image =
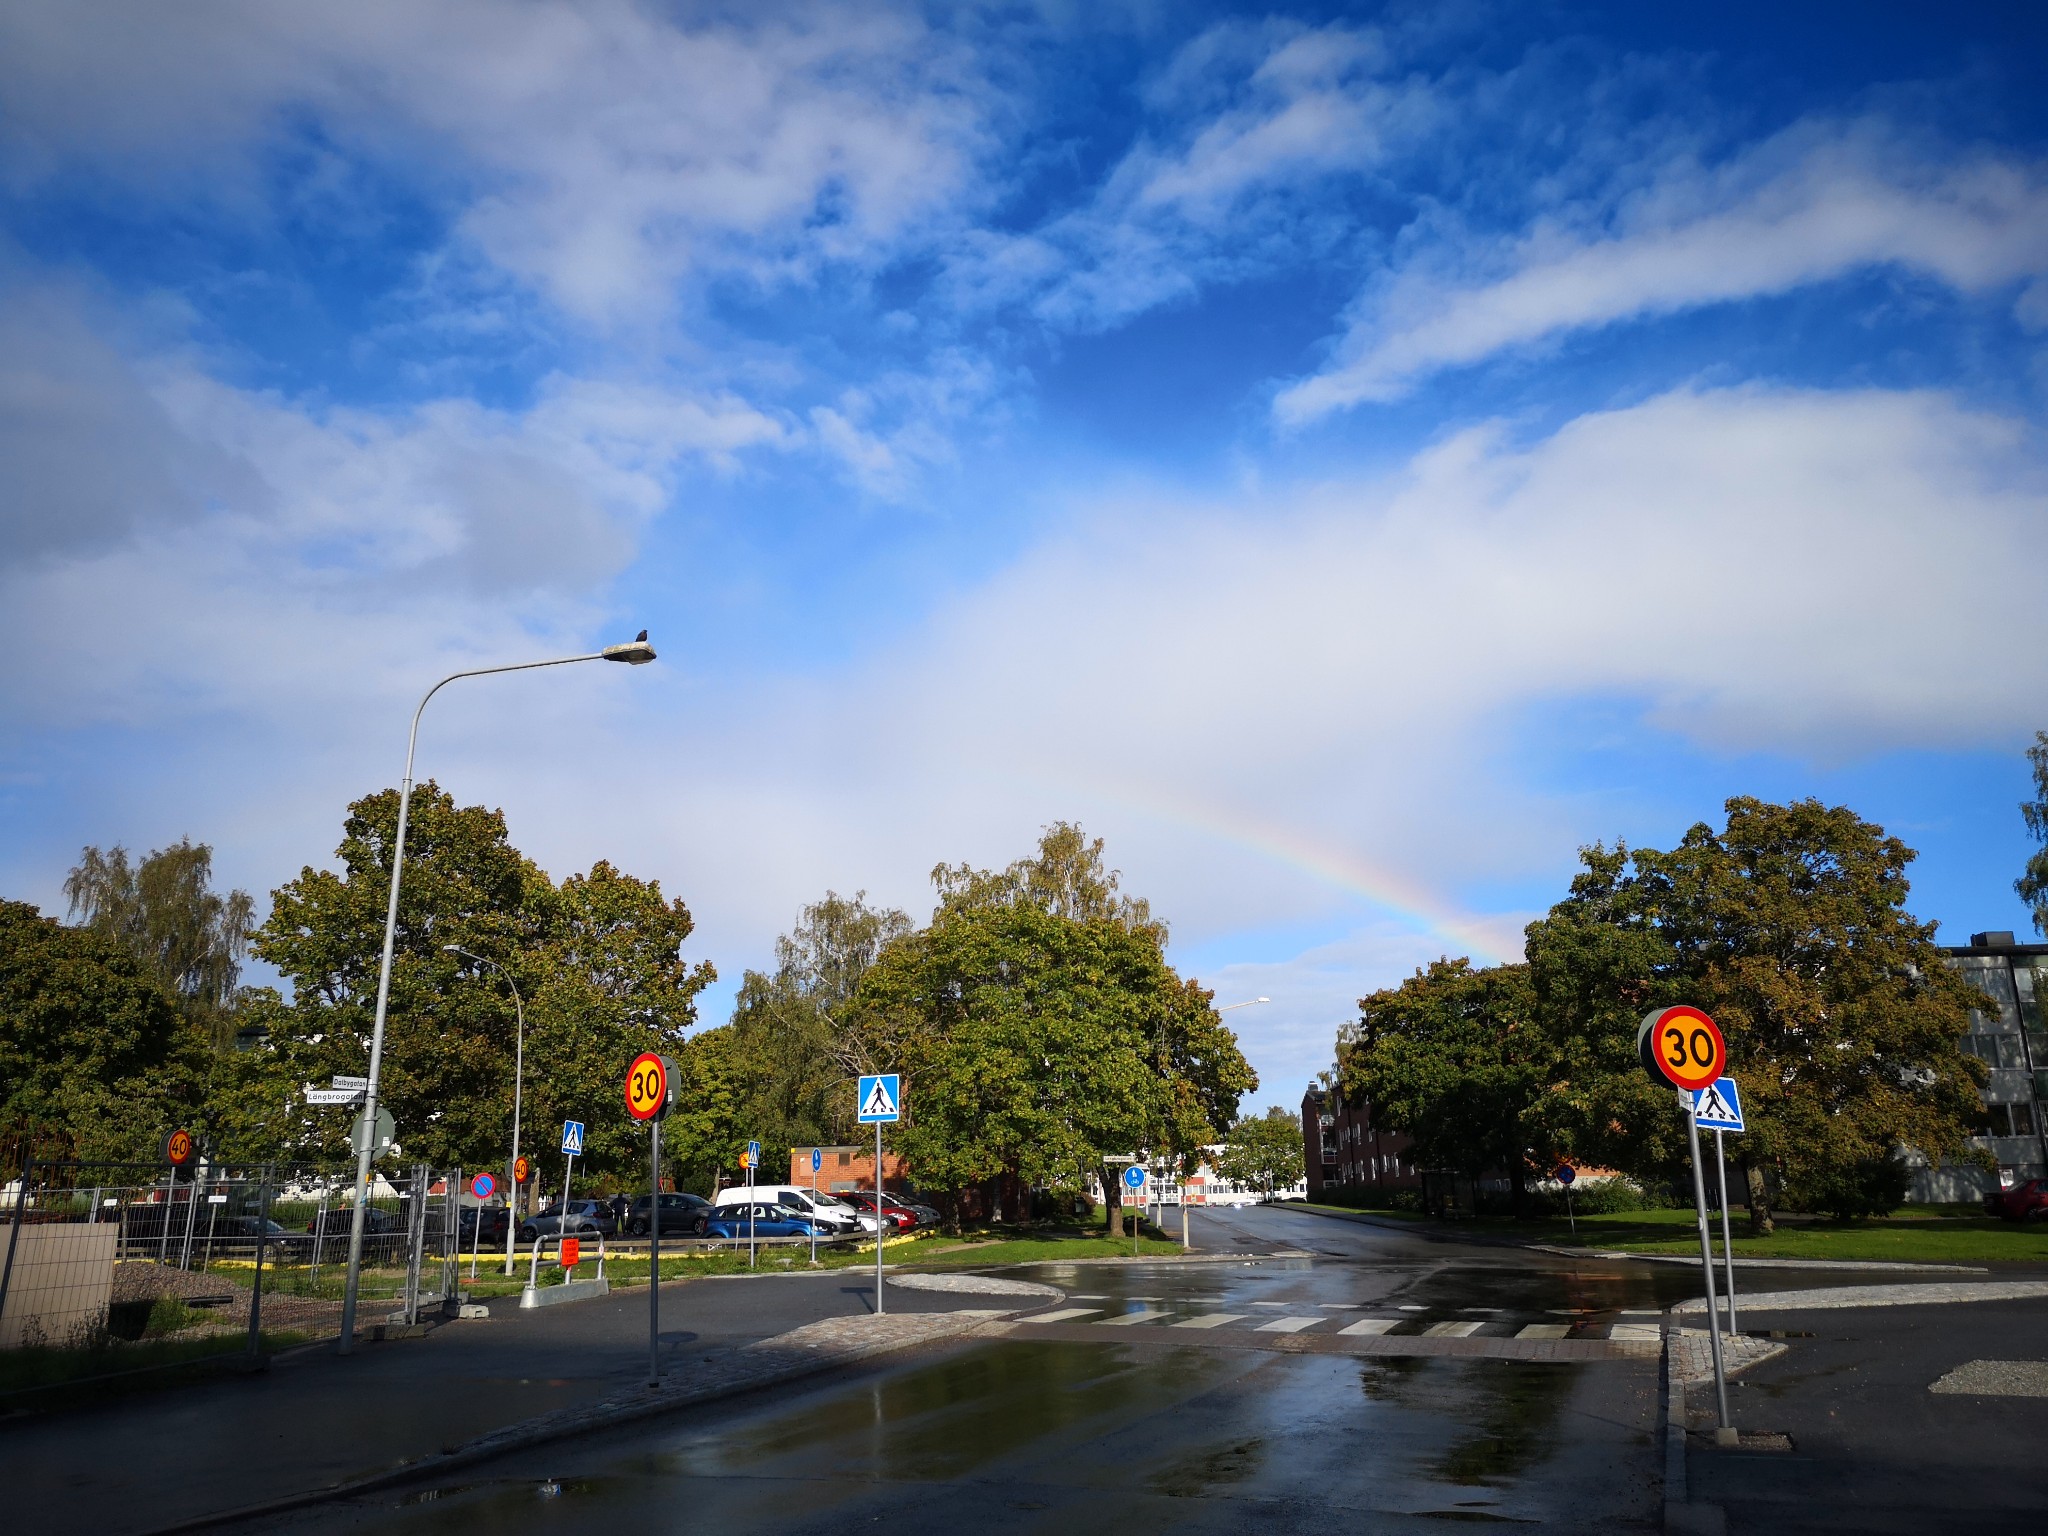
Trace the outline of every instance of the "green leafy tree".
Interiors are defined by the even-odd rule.
[[[852,1081],[868,1065],[861,1036],[846,1026],[847,1011],[862,977],[887,945],[911,932],[911,921],[901,911],[870,906],[863,891],[848,899],[829,891],[821,901],[804,907],[794,931],[778,939],[773,973],[746,971],[732,1016],[733,1044],[751,1087],[746,1108],[747,1127],[764,1143],[764,1165],[782,1167],[792,1146],[846,1142],[855,1131]]]
[[[231,1009],[254,920],[254,904],[247,893],[237,889],[223,894],[212,890],[212,849],[183,839],[173,846],[153,851],[136,865],[118,844],[109,853],[88,845],[64,884],[71,915],[89,929],[125,948],[225,1048],[232,1032]]]
[[[698,1031],[674,1053],[677,1066],[676,1105],[663,1124],[664,1161],[682,1185],[709,1196],[738,1164],[738,1155],[749,1138],[750,1109],[758,1087],[748,1068],[732,1025]]]
[[[0,1120],[32,1126],[47,1153],[59,1149],[89,1160],[151,1159],[168,1131],[193,1120],[200,1103],[209,1051],[203,1034],[131,949],[93,930],[63,926],[26,903],[0,901]]]
[[[1101,869],[1100,845],[1061,823],[1049,829],[1037,859],[1020,861],[1001,875],[943,866],[933,874],[942,899],[930,928],[892,941],[863,978],[847,1017],[867,1065],[906,1073],[911,1115],[898,1140],[925,1181],[954,1190],[1010,1172],[1030,1185],[1075,1189],[1093,1172],[1113,1188],[1104,1153],[1198,1147],[1234,1118],[1238,1101],[1257,1081],[1205,991],[1177,976],[1162,955],[1164,930],[1143,903],[1119,895],[1116,874]]]
[[[644,1142],[624,1116],[624,1070],[639,1050],[678,1048],[694,1018],[694,998],[714,973],[680,957],[693,923],[684,904],[604,863],[557,886],[509,842],[501,812],[460,806],[429,780],[413,790],[379,1092],[394,1114],[404,1152],[443,1166],[497,1166],[508,1153],[517,1024],[513,1002],[497,971],[451,951],[450,946],[497,962],[513,975],[527,1006],[524,1126],[545,1171],[560,1119],[583,1119],[590,1130],[585,1171],[614,1177],[637,1165]],[[275,1067],[300,1084],[367,1070],[398,797],[386,789],[351,805],[335,870],[307,869],[280,889],[254,947],[292,982],[293,1000],[270,1031]],[[341,1156],[347,1131],[345,1112],[313,1110],[299,1113],[296,1134],[281,1139],[301,1155]]]
[[[1670,1177],[1679,1170],[1685,1131],[1671,1090],[1649,1083],[1633,1052],[1636,1024],[1651,1009],[1682,1002],[1705,1008],[1725,1033],[1750,1129],[1740,1143],[1754,1226],[1770,1229],[1770,1174],[1792,1202],[1846,1216],[1886,1208],[1900,1197],[1899,1147],[1955,1158],[1981,1121],[1981,1065],[1960,1050],[1973,994],[1934,948],[1934,927],[1907,912],[1909,848],[1848,810],[1810,800],[1782,806],[1742,797],[1728,800],[1723,831],[1697,824],[1672,851],[1591,848],[1567,898],[1527,931],[1529,971],[1539,1025],[1550,1037],[1558,1072],[1530,1108],[1531,1119],[1555,1148],[1648,1177]]]
[[[1517,1211],[1521,1209],[1527,1178],[1526,1115],[1555,1070],[1551,1045],[1533,1026],[1533,997],[1526,965],[1510,965],[1475,970],[1464,958],[1437,961],[1399,986],[1361,999],[1359,1021],[1340,1045],[1341,1091],[1363,1094],[1382,1126],[1411,1136],[1418,1164],[1476,1174],[1501,1168],[1512,1183]]]
[[[2015,891],[2029,904],[2036,931],[2048,937],[2048,731],[2037,731],[2036,739],[2027,754],[2034,781],[2034,798],[2021,804],[2020,808],[2028,831],[2043,846],[2030,856],[2021,877],[2015,883]]]
[[[1305,1177],[1305,1152],[1300,1115],[1274,1105],[1261,1116],[1247,1116],[1237,1121],[1230,1129],[1215,1163],[1216,1172],[1225,1179],[1269,1193],[1298,1183]]]

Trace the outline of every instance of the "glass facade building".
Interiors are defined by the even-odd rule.
[[[1984,1061],[1989,1072],[1983,1095],[1990,1122],[1988,1133],[1971,1141],[1994,1156],[2002,1185],[2048,1175],[2048,1119],[2042,1111],[2048,1100],[2048,1027],[2042,1010],[2048,1002],[2048,943],[2017,943],[2011,931],[1972,934],[1970,945],[1943,948],[1943,955],[1981,994],[1985,1002],[1973,1012],[1964,1048]],[[1968,1199],[1985,1190],[1989,1181],[1972,1170],[1924,1168],[1916,1172],[1914,1198],[1941,1200]]]

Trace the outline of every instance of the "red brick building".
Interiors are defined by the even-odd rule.
[[[1312,1085],[1302,1100],[1301,1112],[1307,1182],[1310,1200],[1322,1199],[1324,1191],[1422,1189],[1422,1175],[1409,1156],[1411,1139],[1403,1133],[1383,1132],[1374,1125],[1370,1102]]]
[[[816,1174],[817,1187],[824,1192],[871,1191],[875,1188],[873,1145],[863,1145],[821,1147],[822,1165]],[[907,1165],[902,1155],[884,1148],[883,1171],[887,1189],[900,1194],[909,1188]],[[792,1148],[788,1183],[807,1187],[812,1183],[811,1147]]]

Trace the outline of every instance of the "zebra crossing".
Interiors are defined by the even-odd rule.
[[[1662,1331],[1655,1322],[1631,1320],[1630,1313],[1575,1317],[1570,1321],[1467,1308],[1464,1316],[1447,1316],[1410,1305],[1369,1307],[1241,1301],[1239,1311],[1204,1311],[1151,1304],[1164,1298],[1148,1298],[1125,1311],[1107,1298],[1089,1298],[1108,1305],[1062,1307],[1011,1319],[1006,1332],[1071,1340],[1149,1337],[1212,1347],[1306,1349],[1332,1353],[1493,1355],[1529,1359],[1581,1360],[1646,1358],[1661,1350]],[[1389,1315],[1354,1316],[1358,1311],[1376,1311]]]

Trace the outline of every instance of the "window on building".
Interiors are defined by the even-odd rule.
[[[2013,1136],[2031,1136],[2036,1133],[2033,1106],[2027,1103],[2014,1103],[2009,1106]]]
[[[841,1167],[846,1167],[850,1165],[852,1155],[848,1152],[842,1151],[837,1154],[837,1165]]]

